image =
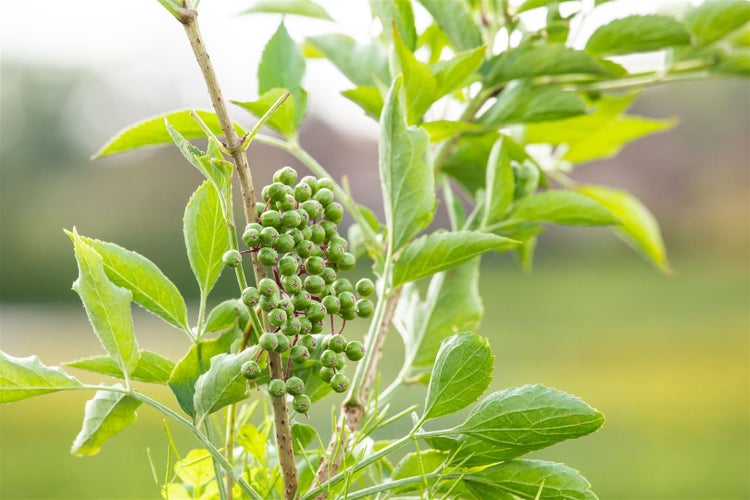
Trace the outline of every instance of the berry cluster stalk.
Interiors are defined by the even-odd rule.
[[[226,145],[231,153],[239,178],[245,218],[247,223],[257,222],[256,196],[250,168],[242,144],[229,115],[208,53],[201,37],[197,20],[197,12],[191,9],[188,14],[178,18],[183,25],[202,73],[215,111],[226,140]],[[285,499],[290,499],[295,496],[297,489],[297,475],[293,451],[293,443],[285,398],[272,398],[278,452],[283,478]],[[283,379],[283,369],[280,353],[270,352],[269,357],[269,365],[272,379]],[[265,268],[258,263],[256,254],[252,254],[252,262],[256,283],[266,276]],[[231,493],[231,484],[227,490]]]

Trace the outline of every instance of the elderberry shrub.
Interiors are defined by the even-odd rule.
[[[361,342],[347,340],[342,333],[345,323],[358,317],[367,318],[373,314],[374,306],[370,297],[376,291],[373,282],[367,278],[359,280],[355,286],[339,273],[355,267],[355,257],[349,250],[347,240],[337,232],[344,213],[343,205],[335,201],[334,184],[331,179],[306,176],[298,180],[297,170],[287,166],[275,172],[272,183],[261,190],[262,201],[257,202],[258,222],[247,224],[241,238],[248,248],[244,253],[255,253],[259,263],[268,268],[268,277],[242,291],[241,300],[249,307],[265,312],[272,331],[261,333],[257,343],[263,351],[281,353],[284,369],[283,379],[269,380],[267,392],[275,397],[291,396],[294,410],[306,414],[312,401],[305,393],[305,384],[298,372],[315,365],[319,377],[336,392],[345,392],[349,386],[349,380],[342,371],[347,361],[357,362],[365,356],[365,349]],[[250,380],[255,379],[260,368],[256,361],[243,364],[243,375]],[[236,267],[241,263],[240,252],[233,251],[225,256],[225,265]]]

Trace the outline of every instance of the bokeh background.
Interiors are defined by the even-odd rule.
[[[487,313],[480,332],[491,339],[496,358],[494,388],[541,382],[580,396],[607,415],[607,425],[595,435],[545,450],[537,456],[562,461],[584,472],[602,499],[745,499],[750,497],[748,340],[750,328],[748,272],[750,94],[747,81],[724,79],[651,88],[636,103],[633,112],[656,118],[680,117],[679,127],[628,146],[618,158],[579,167],[574,177],[628,189],[641,198],[660,220],[676,273],[667,277],[650,268],[606,230],[555,228],[541,239],[534,273],[522,273],[510,255],[484,259],[482,286]],[[0,347],[14,356],[37,354],[49,365],[101,352],[71,285],[77,274],[71,246],[61,229],[76,226],[80,232],[139,251],[157,263],[191,301],[198,296],[184,252],[180,220],[186,202],[200,176],[173,149],[164,148],[91,163],[88,156],[119,129],[149,115],[185,107],[209,106],[179,26],[153,0],[50,2],[0,2]],[[98,456],[82,459],[67,454],[78,431],[87,394],[54,394],[0,407],[0,499],[158,498],[147,450],[163,478],[167,441],[160,415],[144,407],[137,423],[109,442]],[[336,94],[344,84],[323,62],[307,65],[311,108],[301,135],[302,144],[337,177],[348,176],[357,199],[378,206],[376,127]],[[256,97],[253,73],[262,45],[276,27],[276,18],[234,16],[251,2],[203,2],[201,18],[205,37],[229,97],[246,100]],[[184,336],[135,309],[136,329],[141,345],[178,359],[188,346]],[[356,36],[372,31],[366,2],[324,3],[348,32]],[[268,182],[274,169],[295,161],[281,153],[256,145],[249,152],[258,183]],[[297,39],[336,27],[290,19],[287,26]],[[399,338],[391,337],[384,377],[398,369]],[[235,291],[231,279],[225,279],[213,295],[215,301]],[[193,445],[189,437],[170,426],[184,453]],[[330,416],[324,411],[313,420],[325,427]],[[405,392],[404,406],[418,397],[419,391]],[[169,392],[147,389],[171,402]],[[237,111],[235,117],[246,124],[253,120]],[[77,371],[84,380],[99,380]]]

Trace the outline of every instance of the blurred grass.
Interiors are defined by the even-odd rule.
[[[704,255],[676,260],[677,274],[671,277],[661,276],[637,260],[615,254],[610,260],[587,261],[585,256],[540,260],[534,273],[522,274],[506,264],[489,262],[482,275],[486,314],[480,334],[490,337],[496,357],[494,389],[539,382],[576,394],[605,413],[608,422],[598,434],[535,453],[535,457],[562,461],[584,472],[602,499],[745,499],[750,497],[748,411],[748,267],[746,257],[714,259]],[[86,394],[57,394],[0,407],[0,499],[61,498],[158,498],[158,488],[154,485],[145,449],[151,447],[160,477],[164,475],[166,442],[159,414],[147,408],[140,410],[139,422],[108,443],[97,457],[79,459],[68,455],[68,448],[79,428]],[[3,312],[3,350],[17,356],[38,353],[44,362],[53,363],[99,352],[82,311],[5,308]],[[177,358],[186,345],[178,332],[162,328],[155,320],[138,315],[136,319],[142,345]],[[394,372],[399,348],[395,334],[386,356],[386,371]],[[189,437],[171,424],[184,453],[193,444]],[[403,393],[403,405],[422,399],[422,392],[412,388]],[[329,414],[323,407],[313,421],[327,428]]]

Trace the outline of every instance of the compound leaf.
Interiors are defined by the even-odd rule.
[[[516,85],[508,85],[493,104],[479,119],[477,122],[489,128],[495,128],[507,124],[540,122],[568,118],[586,113],[586,104],[583,99],[574,92],[563,90],[556,86],[532,86],[527,83],[520,83]]]
[[[622,222],[611,212],[599,203],[590,198],[572,191],[562,190],[549,190],[523,198],[516,202],[511,216],[513,220],[555,223],[560,224],[589,226],[618,224]]]
[[[390,81],[387,53],[385,49],[378,45],[360,45],[352,38],[347,36],[334,34],[308,38],[307,42],[318,50],[354,84],[358,86],[371,86],[375,87],[379,84],[383,85]]]
[[[105,390],[96,391],[95,397],[86,403],[84,420],[81,430],[75,439],[71,449],[71,453],[78,456],[88,456],[97,454],[107,440],[136,421],[136,409],[141,405],[140,401],[128,395]]]
[[[140,358],[131,376],[132,379],[145,382],[162,384],[166,384],[175,365],[172,361],[156,353],[142,349],[140,352]],[[123,374],[117,365],[110,357],[104,356],[94,356],[76,360],[71,362],[64,363],[65,366],[76,368],[119,378],[123,378]]]
[[[386,98],[380,122],[379,166],[390,248],[395,252],[406,244],[432,220],[436,203],[433,170],[428,151],[428,135],[424,130],[414,127],[407,127],[399,94],[403,78],[397,77],[393,82]]]
[[[438,61],[430,66],[430,70],[433,74],[437,83],[436,94],[436,98],[449,94],[464,87],[469,79],[480,67],[483,61],[486,46],[482,46],[474,49],[458,53],[451,59],[443,61]]]
[[[466,407],[478,399],[489,386],[492,378],[494,359],[487,339],[472,333],[463,333],[444,339],[436,358],[427,393],[423,418],[426,420],[453,413]]]
[[[587,41],[586,50],[596,55],[616,55],[659,50],[674,46],[686,45],[690,43],[690,35],[682,23],[671,17],[660,15],[636,15],[614,20],[598,28]]]
[[[432,16],[440,27],[444,31],[455,48],[459,51],[464,51],[476,48],[482,45],[482,38],[479,30],[473,20],[465,2],[437,0],[418,0]]]
[[[396,72],[400,72],[403,76],[403,84],[405,96],[407,124],[413,124],[418,122],[436,99],[437,82],[427,65],[417,60],[415,56],[402,40],[398,32],[394,28],[393,35],[394,46],[399,68]]]
[[[82,384],[74,377],[67,374],[60,367],[49,367],[42,364],[37,356],[30,356],[21,358],[12,356],[0,351],[0,403],[7,403],[49,393],[80,388]]]
[[[700,43],[710,43],[721,38],[750,21],[750,3],[744,0],[714,0],[704,2],[689,11],[685,17],[685,22],[689,30]]]

